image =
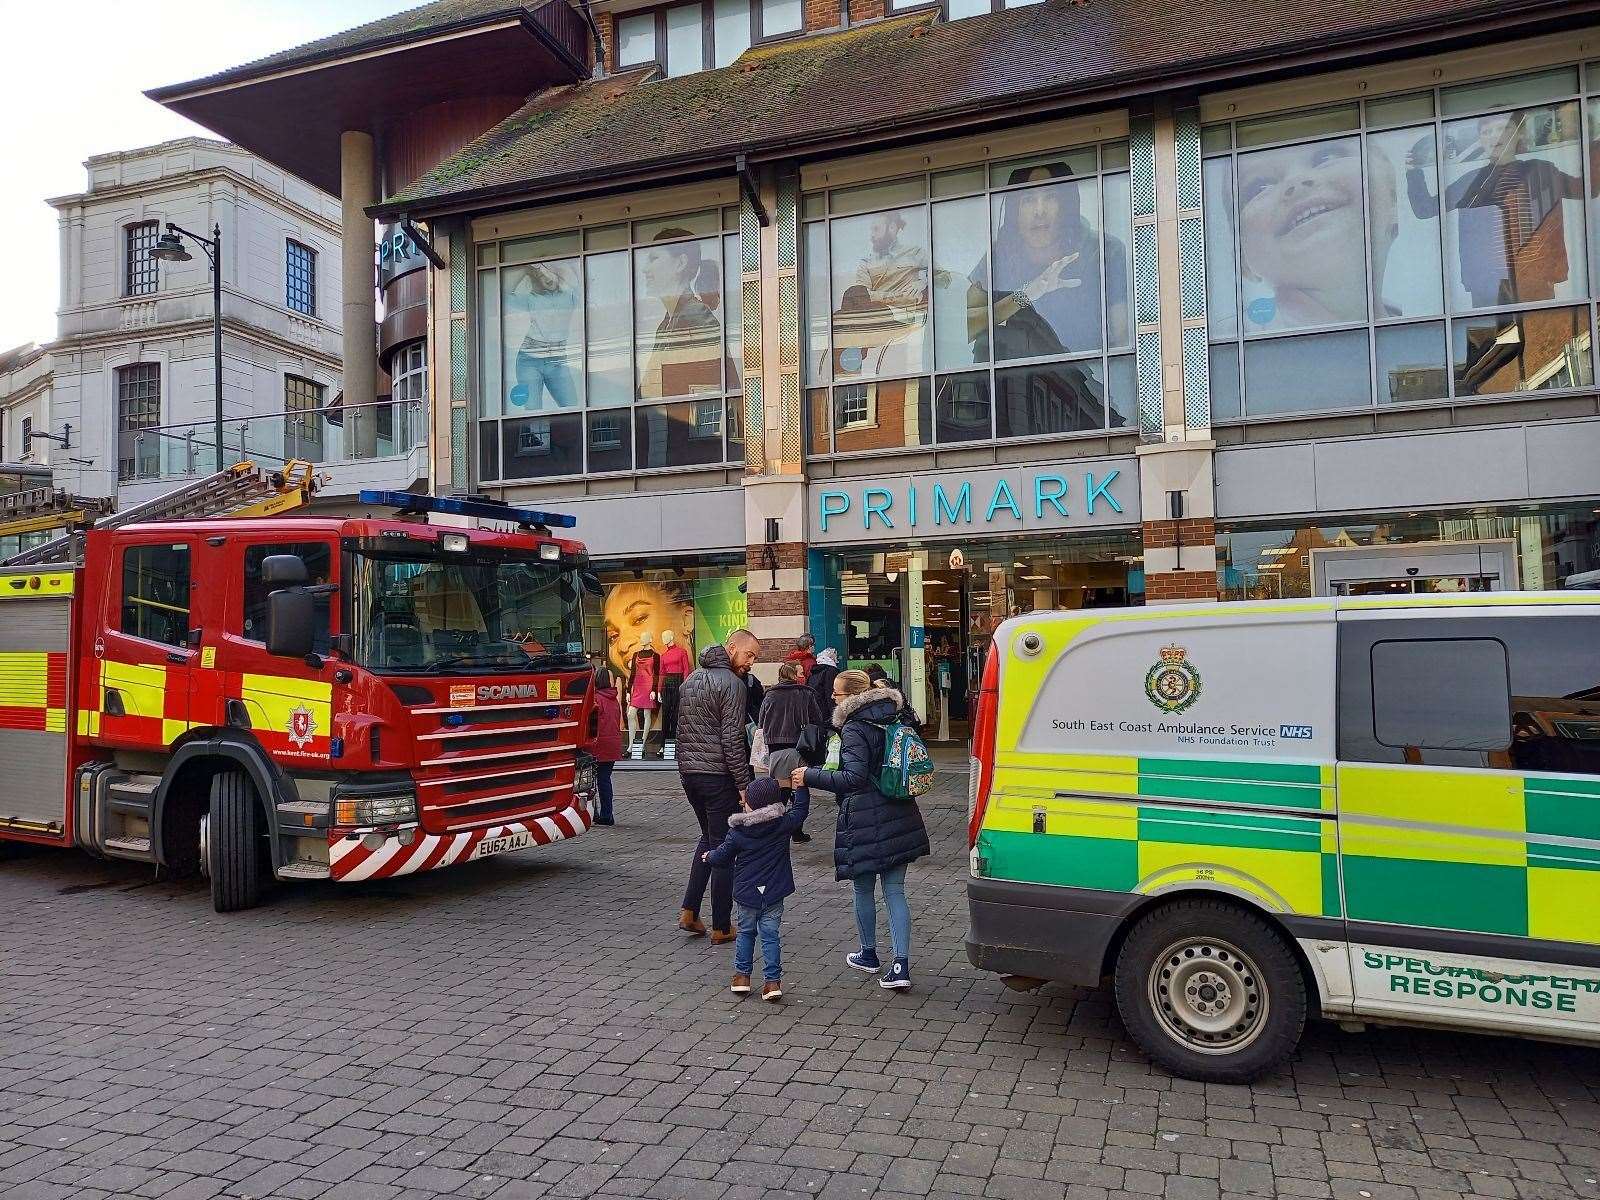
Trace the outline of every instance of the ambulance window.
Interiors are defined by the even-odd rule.
[[[1540,614],[1501,620],[1497,634],[1510,647],[1512,722],[1511,766],[1521,771],[1600,775],[1600,618],[1589,615]]]
[[[259,642],[265,642],[267,622],[267,598],[271,589],[261,581],[261,566],[266,557],[277,555],[297,555],[305,562],[309,583],[315,584],[331,582],[332,546],[328,543],[273,543],[249,545],[245,550],[245,571],[241,633],[244,638]],[[314,652],[326,654],[330,646],[330,602],[327,596],[316,598],[315,611],[316,622],[313,640]]]
[[[185,645],[190,625],[190,559],[187,545],[128,546],[123,553],[121,612],[121,631],[125,634],[175,646]]]
[[[1467,639],[1397,640],[1375,642],[1370,651],[1374,731],[1379,744],[1412,752],[1416,762],[1434,762],[1421,752],[1435,750],[1493,753],[1506,751],[1512,738],[1507,653],[1503,642],[1490,638]]]

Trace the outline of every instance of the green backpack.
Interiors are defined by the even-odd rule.
[[[878,774],[877,785],[879,792],[887,798],[897,800],[912,800],[930,790],[934,783],[935,771],[930,752],[920,735],[911,726],[895,721],[884,726],[885,744],[882,765]]]

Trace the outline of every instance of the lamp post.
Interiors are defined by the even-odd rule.
[[[214,225],[212,238],[206,238],[168,222],[164,233],[150,250],[151,257],[159,261],[172,262],[185,262],[193,259],[181,240],[186,237],[200,246],[205,252],[211,267],[213,299],[214,436],[216,455],[215,470],[224,470],[222,324],[220,259],[222,244],[220,224]]]

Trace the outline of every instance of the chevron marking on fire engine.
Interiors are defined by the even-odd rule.
[[[359,839],[340,838],[330,844],[331,877],[336,881],[349,882],[396,877],[447,866],[467,858],[483,840],[528,832],[535,845],[544,845],[580,835],[592,825],[592,816],[585,802],[575,801],[571,806],[553,814],[464,833],[440,835],[423,834],[408,846],[390,837],[378,850],[368,850]]]

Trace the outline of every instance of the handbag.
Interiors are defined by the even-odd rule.
[[[809,766],[815,767],[823,765],[827,757],[829,739],[833,732],[830,726],[822,723],[806,724],[801,730],[795,748],[803,761]]]
[[[758,726],[753,734],[749,764],[754,771],[762,773],[768,771],[769,759],[769,752],[763,731]]]

